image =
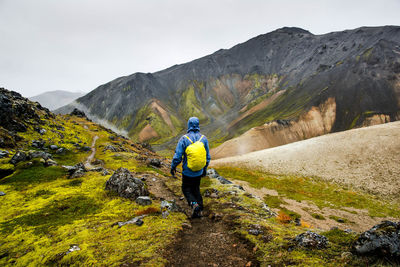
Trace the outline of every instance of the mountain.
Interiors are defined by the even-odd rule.
[[[31,101],[38,102],[43,106],[51,110],[55,110],[72,102],[78,98],[83,96],[84,94],[83,93],[75,92],[64,91],[60,90],[55,90],[57,91],[51,91],[40,94],[29,98]]]
[[[244,133],[254,127],[273,123],[266,132],[274,132],[275,126],[284,128],[287,136],[281,140],[272,140],[268,146],[305,139],[314,136],[382,122],[399,120],[400,90],[400,26],[385,26],[383,27],[365,27],[320,35],[315,35],[303,29],[285,27],[269,33],[261,35],[228,49],[222,49],[212,54],[185,64],[177,65],[155,73],[137,73],[116,79],[99,87],[77,100],[71,105],[61,108],[57,112],[69,112],[75,106],[82,108],[91,117],[108,121],[120,129],[125,130],[131,138],[152,143],[156,149],[162,149],[174,144],[176,138],[185,131],[187,119],[192,115],[200,118],[202,132],[209,136],[214,146]],[[238,149],[231,153],[241,154]]]

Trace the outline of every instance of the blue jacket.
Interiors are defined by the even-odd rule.
[[[210,157],[208,141],[205,135],[201,140],[204,144],[206,151],[206,165],[204,169],[196,172],[191,171],[187,166],[187,157],[185,151],[187,147],[191,144],[189,140],[186,137],[182,136],[178,142],[172,162],[171,169],[175,169],[182,161],[182,156],[183,158],[182,170],[183,175],[191,177],[196,177],[202,175],[203,171],[206,171],[207,167],[209,164],[211,157]],[[195,117],[191,117],[188,121],[188,125],[187,136],[194,142],[198,141],[202,135],[200,132],[199,123],[199,119]]]

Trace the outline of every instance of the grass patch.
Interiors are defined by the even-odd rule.
[[[39,163],[26,169],[20,169],[12,175],[6,178],[0,182],[0,184],[10,185],[17,189],[21,190],[25,188],[30,187],[36,184],[53,181],[53,180],[65,177],[67,173],[66,170],[61,167],[57,166],[45,167]]]
[[[325,217],[323,215],[315,213],[312,213],[311,216],[316,219],[321,220],[325,220]]]
[[[66,186],[70,186],[74,187],[77,186],[81,186],[81,185],[83,181],[82,179],[76,179],[72,180],[70,182],[66,183]]]
[[[47,189],[41,189],[35,192],[34,197],[39,197],[46,198],[50,197],[50,196],[55,194],[56,193],[52,191]]]
[[[366,193],[356,192],[343,188],[338,185],[334,184],[315,178],[304,177],[288,175],[276,175],[255,171],[230,167],[221,167],[216,169],[222,176],[233,179],[247,181],[252,187],[259,188],[263,187],[275,190],[282,196],[299,201],[307,200],[313,203],[320,208],[327,207],[339,209],[345,207],[351,207],[359,209],[367,209],[370,216],[383,217],[388,216],[400,218],[400,211],[395,204],[387,203],[380,200],[375,196]]]
[[[334,215],[330,215],[329,218],[336,221],[340,223],[349,223],[349,220],[348,220],[344,218],[339,217]]]
[[[287,203],[280,199],[280,197],[278,196],[266,195],[268,196],[264,196],[264,202],[271,208],[280,208],[280,205],[283,204]]]
[[[11,233],[14,229],[18,229],[18,227],[23,227],[30,226],[34,227],[34,233],[39,234],[48,233],[59,226],[61,226],[70,223],[87,215],[95,213],[100,207],[89,198],[82,195],[78,195],[59,200],[52,201],[47,205],[35,212],[18,217],[0,224],[0,228],[3,233]]]

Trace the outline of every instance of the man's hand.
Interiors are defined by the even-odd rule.
[[[173,177],[175,177],[176,169],[175,168],[171,168],[170,172]]]

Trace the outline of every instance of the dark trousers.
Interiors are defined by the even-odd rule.
[[[182,191],[189,205],[193,202],[197,202],[202,210],[203,210],[203,200],[200,191],[200,186],[201,176],[195,177],[190,177],[183,175],[182,176]]]

